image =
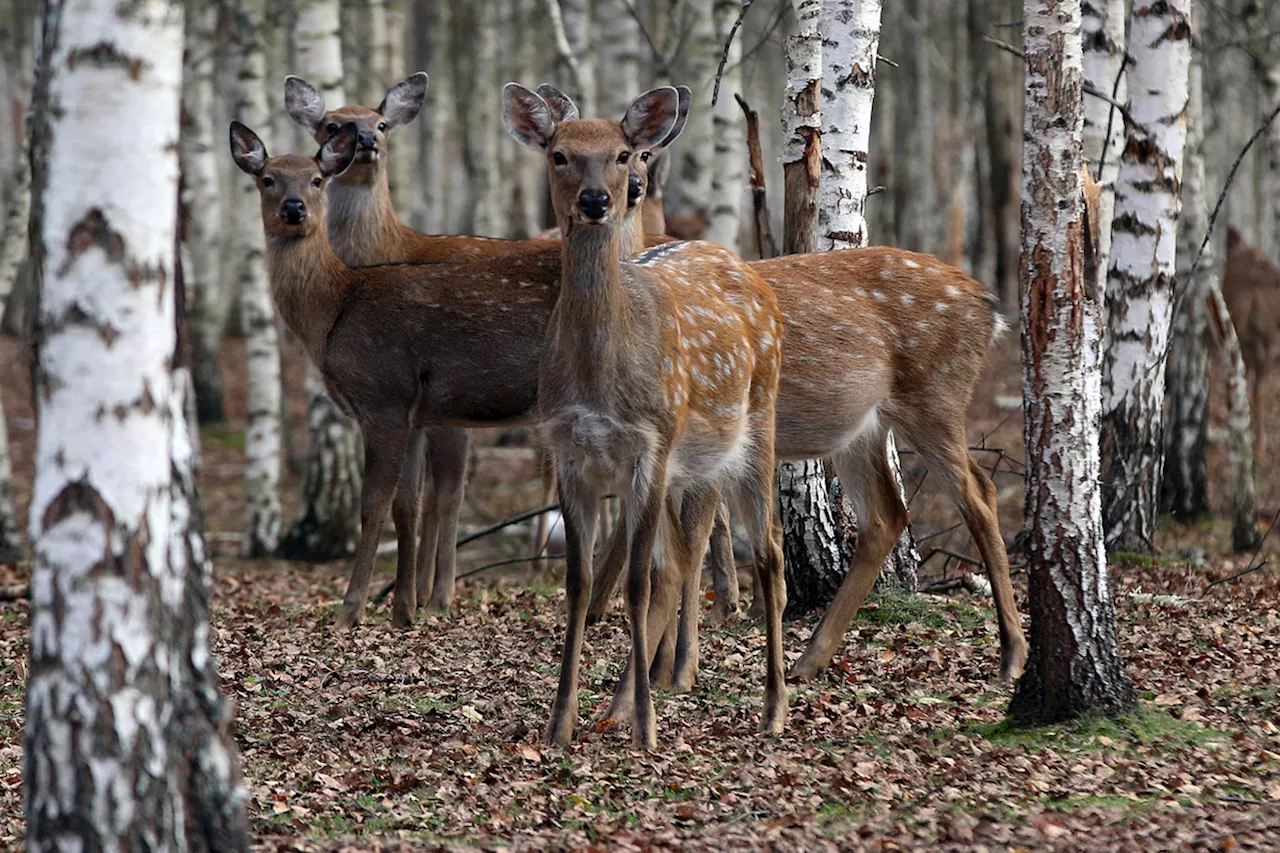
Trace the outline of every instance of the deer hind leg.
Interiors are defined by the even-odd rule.
[[[596,565],[591,601],[588,606],[588,624],[593,624],[601,619],[608,608],[610,601],[619,582],[626,562],[626,551],[624,547],[626,536],[625,523],[621,522],[615,526],[603,555]],[[626,512],[626,502],[623,501],[623,511]]]
[[[436,484],[435,473],[433,469],[430,450],[433,430],[424,430],[427,440],[422,449],[421,460],[422,471],[421,482],[421,496],[420,536],[417,556],[418,562],[416,591],[418,607],[425,607],[434,591],[435,577],[435,562],[440,530],[439,517],[434,513]]]
[[[545,506],[552,503],[557,493],[557,480],[553,461],[549,452],[540,442],[536,447],[536,459],[541,485],[540,501],[539,506]],[[544,557],[550,535],[549,512],[538,515],[533,526],[530,546],[531,552],[535,557],[530,562],[531,569],[535,572],[543,572],[547,567],[547,561]]]
[[[780,530],[775,521],[776,493],[776,478],[771,434],[767,442],[768,452],[760,454],[753,468],[735,490],[736,504],[735,509],[742,521],[750,540],[755,570],[760,580],[766,632],[766,672],[765,695],[760,731],[779,735],[784,729],[788,711],[788,693],[785,681],[785,664],[783,648],[782,613],[786,603],[786,594],[780,538]]]
[[[648,673],[648,668],[655,645],[649,642],[652,554],[664,513],[666,468],[664,459],[662,464],[655,465],[649,481],[658,484],[650,487],[649,494],[634,494],[633,517],[627,520],[631,539],[628,558],[626,601],[631,630],[631,667],[633,674],[633,710],[632,737],[634,745],[648,749],[656,748],[656,723]],[[659,577],[659,584],[665,591],[673,585],[666,577]],[[662,574],[671,575],[669,569]],[[663,603],[662,612],[668,607]]]
[[[696,677],[699,653],[698,623],[700,614],[701,571],[708,541],[718,513],[723,504],[719,487],[704,487],[686,491],[680,505],[679,538],[674,553],[681,585],[679,608],[667,605],[665,627],[650,670],[650,682],[659,689],[671,688],[683,692],[692,689]]]
[[[999,528],[997,490],[990,478],[969,452],[963,427],[950,431],[940,447],[936,436],[930,438],[907,436],[929,469],[946,484],[982,557],[992,589],[997,615],[1002,654],[1000,674],[1001,681],[1010,684],[1022,674],[1028,654],[1028,644],[1023,633],[1010,578],[1007,554]]]
[[[564,745],[570,741],[577,721],[579,701],[578,690],[582,643],[585,626],[586,601],[591,589],[590,558],[594,548],[597,518],[595,496],[587,496],[585,485],[577,481],[567,483],[563,480],[558,484],[566,537],[566,587],[568,618],[561,660],[560,679],[544,738],[544,743]]]
[[[713,627],[723,624],[738,613],[740,597],[737,572],[734,560],[729,510],[723,501],[717,509],[710,545],[710,564],[715,600],[707,618],[707,624]]]
[[[391,622],[394,628],[404,628],[412,625],[417,605],[416,583],[418,570],[416,549],[421,508],[421,482],[423,470],[422,462],[425,439],[423,430],[415,430],[411,438],[391,507],[391,513],[397,536],[397,564]]]
[[[433,429],[430,435],[427,450],[434,482],[433,495],[434,505],[426,511],[436,520],[438,531],[436,538],[434,561],[435,568],[433,589],[427,607],[445,611],[451,608],[455,595],[457,525],[465,487],[470,447],[470,435],[467,430],[458,428]]]
[[[396,493],[397,483],[405,464],[409,439],[408,430],[399,425],[371,424],[364,426],[365,460],[361,501],[361,530],[349,583],[336,624],[337,628],[349,628],[359,623],[363,616],[379,538]]]
[[[855,615],[872,589],[887,556],[908,522],[907,511],[904,505],[885,451],[886,433],[880,431],[856,445],[843,450],[832,459],[847,499],[852,501],[858,521],[858,541],[852,565],[809,640],[804,652],[788,674],[791,679],[801,681],[812,679],[829,665]]]
[[[673,682],[675,669],[676,651],[680,618],[674,611],[661,628],[662,632],[649,669],[649,676],[652,688],[662,690],[671,689]],[[684,595],[682,591],[680,608],[684,606]]]

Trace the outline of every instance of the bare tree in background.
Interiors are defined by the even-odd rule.
[[[235,216],[230,217],[235,229],[232,245],[238,249],[231,261],[237,271],[246,338],[249,422],[245,439],[246,464],[245,475],[246,528],[244,532],[244,552],[249,556],[265,556],[275,552],[280,534],[281,520],[279,489],[281,470],[282,430],[281,420],[282,398],[280,349],[275,314],[269,294],[264,263],[264,236],[260,224],[259,193],[253,182],[247,182],[234,193]],[[235,117],[263,135],[270,125],[264,78],[265,58],[262,39],[266,0],[239,0],[234,36],[240,63],[237,73]]]
[[[1084,157],[1099,190],[1097,265],[1101,288],[1105,290],[1108,272],[1115,203],[1116,182],[1125,141],[1124,119],[1113,105],[1097,97],[1086,97],[1084,107]],[[1125,0],[1082,0],[1084,78],[1100,92],[1111,94],[1122,104],[1127,100],[1126,75],[1121,72],[1125,61]]]
[[[712,109],[709,98],[694,107],[711,115],[712,139],[711,179],[707,201],[708,227],[706,238],[736,252],[741,252],[740,235],[746,182],[746,164],[747,156],[745,118],[735,99],[742,89],[741,37],[735,37],[730,44],[718,101]],[[717,45],[724,45],[741,8],[738,0],[715,0],[712,6],[713,30]]]
[[[896,220],[898,230],[895,245],[910,250],[933,253],[938,237],[938,207],[934,171],[934,109],[932,91],[933,81],[929,61],[931,48],[927,38],[927,24],[930,14],[929,0],[904,0],[897,14],[911,45],[900,72],[911,82],[905,107],[895,114],[899,124],[895,163],[902,176],[897,183]]]
[[[44,4],[42,68],[47,87],[38,112],[48,121],[48,166],[35,253],[44,267],[36,393],[39,416],[31,528],[36,543],[32,570],[31,663],[26,705],[23,784],[28,849],[247,851],[248,837],[234,742],[208,645],[208,565],[200,545],[189,435],[174,375],[179,111],[182,73],[182,3],[148,0],[125,9],[104,0],[50,0]],[[83,166],[125,146],[133,153],[108,170]],[[106,55],[111,61],[76,61]]]
[[[503,137],[498,132],[501,82],[497,77],[497,43],[498,3],[483,2],[473,5],[472,16],[475,38],[472,54],[472,84],[459,89],[466,101],[465,156],[472,195],[469,233],[484,236],[504,236],[506,232],[501,211],[506,206],[499,198],[501,187],[499,169],[498,146]]]
[[[1108,548],[1144,552],[1153,550],[1163,452],[1163,416],[1166,356],[1171,324],[1183,148],[1185,142],[1191,26],[1190,0],[1136,0],[1130,21],[1130,108],[1135,124],[1127,128],[1127,141],[1117,182],[1113,241],[1106,294],[1103,396],[1102,456],[1104,467],[1103,515]]]
[[[1030,656],[1009,710],[1022,723],[1051,723],[1092,711],[1114,713],[1131,707],[1135,693],[1119,659],[1114,607],[1111,601],[1104,550],[1099,489],[1100,292],[1086,262],[1093,248],[1082,186],[1083,75],[1080,0],[1026,0],[1024,18],[1027,83],[1023,168],[1022,335],[1028,502],[1031,516],[1028,574],[1031,633]]]
[[[681,213],[709,217],[712,203],[713,179],[716,169],[713,159],[715,142],[713,120],[714,112],[710,105],[717,59],[723,43],[717,41],[713,11],[714,0],[703,0],[684,5],[683,14],[671,22],[680,34],[680,45],[673,80],[688,83],[693,93],[692,106],[678,145],[673,149],[676,205]],[[737,104],[726,99],[725,107],[736,109]]]

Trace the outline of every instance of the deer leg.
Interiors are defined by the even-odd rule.
[[[673,681],[677,646],[678,620],[673,613],[672,618],[668,619],[662,628],[662,632],[649,669],[649,679],[653,688],[661,690],[671,689]]]
[[[707,624],[713,627],[722,624],[737,614],[740,596],[737,573],[733,553],[730,520],[727,504],[722,502],[717,509],[710,545],[710,563],[715,599],[707,618]]]
[[[655,712],[648,675],[651,649],[647,638],[651,591],[650,574],[653,551],[664,508],[665,464],[654,466],[650,481],[658,484],[650,487],[648,494],[635,494],[628,507],[634,506],[634,524],[628,519],[628,530],[634,530],[629,547],[626,595],[627,609],[631,627],[631,661],[634,674],[632,739],[634,745],[647,749],[656,748]],[[664,578],[662,586],[671,586]]]
[[[849,571],[810,638],[803,654],[790,671],[789,678],[800,681],[810,680],[828,666],[858,610],[873,587],[887,556],[908,522],[908,516],[885,452],[885,433],[881,432],[867,445],[861,444],[841,451],[833,460],[848,499],[853,501],[859,525],[857,548]]]
[[[433,491],[434,505],[427,510],[437,521],[434,585],[428,607],[448,612],[453,603],[455,591],[457,526],[467,475],[470,435],[467,430],[458,428],[432,429],[427,450],[435,482]]]
[[[361,502],[361,530],[349,583],[336,624],[338,628],[349,628],[359,623],[363,616],[379,538],[395,495],[398,477],[405,462],[409,434],[402,426],[362,425],[365,442],[365,461]]]
[[[589,563],[594,546],[598,504],[594,496],[588,496],[581,482],[564,483],[563,477],[558,487],[566,536],[566,586],[568,619],[561,661],[560,678],[548,725],[543,737],[544,743],[564,745],[570,741],[577,721],[579,702],[578,687],[587,598],[590,594],[592,579]]]
[[[757,567],[753,563],[752,572],[752,600],[747,612],[749,618],[754,620],[763,616],[764,612],[764,594],[761,577]]]
[[[759,730],[771,734],[782,734],[788,713],[788,691],[785,681],[785,662],[783,644],[782,613],[786,603],[786,594],[779,529],[775,521],[775,510],[777,503],[775,467],[771,436],[765,453],[760,454],[746,480],[736,488],[737,510],[747,531],[751,544],[755,569],[761,583],[766,633],[766,684],[764,705]]]
[[[595,562],[592,595],[587,612],[587,624],[591,625],[600,620],[608,606],[610,597],[620,578],[622,571],[626,564],[627,548],[627,531],[625,522],[620,521],[614,528],[606,543],[604,551]],[[608,590],[602,596],[601,589]]]
[[[727,509],[721,499],[720,489],[716,488],[686,493],[681,515],[681,524],[688,551],[684,558],[681,605],[675,642],[674,669],[672,688],[681,692],[691,690],[695,682],[699,659],[698,623],[700,614],[700,601],[702,565],[708,546],[708,538],[722,516],[727,522]]]
[[[415,549],[417,545],[418,526],[421,510],[421,483],[423,450],[426,439],[422,430],[415,430],[411,438],[391,507],[391,513],[397,536],[397,564],[391,621],[393,628],[404,628],[412,625],[417,604],[416,583],[418,569]]]
[[[424,607],[434,592],[435,576],[435,562],[440,529],[438,515],[434,513],[436,485],[435,474],[432,466],[430,450],[432,441],[432,430],[424,430],[427,440],[423,447],[421,462],[423,469],[421,495],[420,537],[417,556],[418,564],[416,590],[418,607]]]
[[[540,506],[550,505],[557,493],[557,484],[555,468],[549,451],[539,443],[536,447],[538,469],[541,482]],[[531,545],[531,553],[536,557],[529,562],[533,572],[543,572],[547,567],[547,560],[542,556],[547,548],[550,533],[549,520],[549,513],[542,513],[536,517],[533,529]]]

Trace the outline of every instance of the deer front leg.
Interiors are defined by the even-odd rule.
[[[380,533],[390,511],[400,473],[405,461],[409,433],[402,427],[380,425],[368,428],[362,424],[365,441],[364,479],[361,500],[361,531],[349,583],[336,624],[339,629],[350,628],[359,623],[363,616]]]
[[[566,483],[562,475],[559,492],[566,537],[566,562],[567,626],[561,661],[560,679],[549,722],[543,739],[546,744],[567,744],[571,739],[578,715],[578,688],[582,641],[585,628],[586,605],[592,584],[590,557],[593,551],[598,510],[597,496],[586,494],[585,485],[577,481]]]
[[[655,708],[653,704],[649,679],[650,646],[647,639],[650,602],[650,566],[664,502],[665,465],[655,467],[650,481],[657,484],[650,487],[648,494],[637,494],[627,504],[636,508],[634,519],[628,519],[628,528],[632,531],[628,561],[626,600],[631,629],[631,667],[633,674],[632,706],[634,715],[632,731],[634,745],[647,749],[656,748]]]
[[[418,567],[415,552],[417,544],[418,524],[421,511],[421,482],[424,436],[419,429],[413,434],[394,497],[391,510],[397,536],[397,567],[391,621],[394,628],[404,628],[412,625],[417,604],[416,583]]]
[[[457,525],[466,482],[470,438],[468,430],[456,428],[431,430],[427,451],[434,480],[434,506],[427,509],[438,525],[435,550],[435,577],[428,607],[446,612],[452,607],[455,593]]]

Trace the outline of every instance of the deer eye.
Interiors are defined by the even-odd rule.
[[[327,132],[331,134],[337,132],[340,128],[339,124],[335,122],[330,122],[326,127]]]
[[[558,166],[562,166],[567,164],[567,159],[563,153],[557,151],[553,153],[552,158],[554,164]]]
[[[377,127],[378,131],[385,132],[387,128],[387,124],[384,122],[380,122]]]
[[[312,182],[312,186],[317,187],[321,187],[323,183],[322,177],[318,176],[313,178]]]
[[[630,157],[630,152],[626,151],[619,152],[617,159],[617,164],[626,164]]]
[[[269,177],[262,177],[262,183],[265,189],[273,186],[275,182],[273,178]]]

